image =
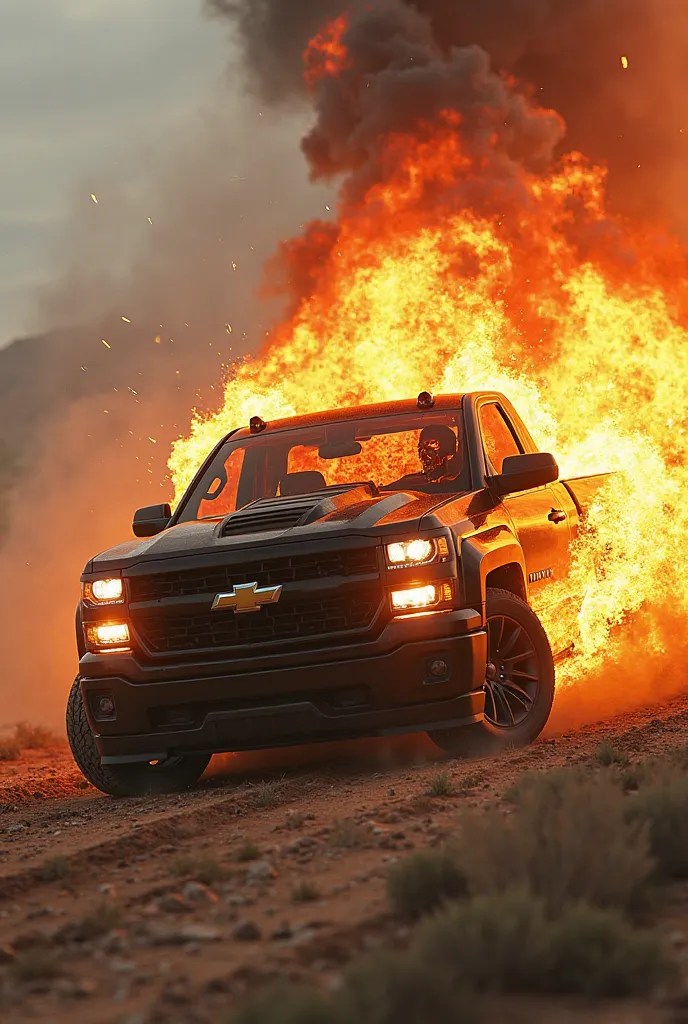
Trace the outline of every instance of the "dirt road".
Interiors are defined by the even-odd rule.
[[[510,752],[497,759],[453,760],[443,757],[427,739],[414,738],[248,756],[217,758],[197,791],[156,799],[115,800],[98,794],[81,779],[65,747],[24,753],[19,761],[0,763],[0,1015],[5,1022],[29,1020],[138,1023],[223,1021],[242,994],[274,976],[332,978],[353,955],[383,942],[403,943],[406,931],[390,916],[384,892],[388,864],[411,850],[433,845],[452,833],[462,806],[494,803],[523,771],[587,763],[599,771],[597,750],[605,739],[627,754],[631,763],[688,743],[688,697],[679,697],[659,707],[638,710],[605,723],[546,738],[528,749]],[[546,1020],[658,1021],[668,1019],[656,1005],[596,1009],[559,1003]],[[668,909],[657,926],[688,935],[688,898]],[[452,795],[440,795],[449,781]]]

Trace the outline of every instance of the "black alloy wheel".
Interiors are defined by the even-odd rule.
[[[501,614],[489,618],[487,622],[488,642],[488,659],[485,684],[485,718],[491,725],[508,729],[522,723],[531,711],[536,701],[539,685],[539,667],[538,656],[533,642],[522,625],[509,616]]]
[[[486,597],[487,659],[484,685],[485,705],[483,721],[466,727],[431,731],[430,737],[437,745],[455,756],[476,756],[496,752],[510,746],[522,746],[531,743],[540,733],[548,720],[554,696],[555,675],[553,657],[547,636],[540,621],[528,604],[515,594],[497,588],[488,588]]]

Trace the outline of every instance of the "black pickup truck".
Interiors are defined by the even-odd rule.
[[[529,604],[532,594],[567,574],[570,543],[599,478],[560,481],[554,456],[539,452],[515,409],[502,394],[485,392],[434,397],[426,391],[413,400],[338,410],[268,423],[258,417],[221,440],[200,469],[173,514],[168,504],[138,510],[132,528],[137,538],[96,556],[85,567],[76,624],[80,663],[67,708],[68,735],[77,764],[95,787],[115,795],[170,791],[194,784],[214,753],[425,730],[440,747],[457,754],[531,742],[546,724],[554,694],[554,660],[545,631]]]

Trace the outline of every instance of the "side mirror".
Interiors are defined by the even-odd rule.
[[[492,490],[501,496],[540,487],[557,480],[559,476],[559,470],[556,461],[550,453],[533,453],[508,457],[504,459],[501,474],[488,477],[488,484]]]
[[[133,532],[136,537],[145,538],[154,536],[160,533],[169,525],[172,515],[170,504],[165,503],[142,508],[136,511],[134,515],[132,527]]]

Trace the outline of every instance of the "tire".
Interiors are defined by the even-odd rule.
[[[66,715],[67,735],[71,750],[78,767],[89,782],[104,793],[117,797],[155,795],[175,792],[190,788],[196,783],[209,763],[211,755],[187,755],[169,758],[164,762],[114,765],[102,765],[94,737],[86,716],[79,678],[73,683],[68,700]]]
[[[428,735],[440,747],[454,756],[475,756],[497,752],[511,746],[524,746],[534,741],[543,729],[550,715],[555,689],[555,670],[550,644],[541,622],[526,602],[508,591],[488,588],[486,606],[488,638],[488,660],[485,686],[486,694],[485,717],[482,722],[463,728],[431,731]]]

